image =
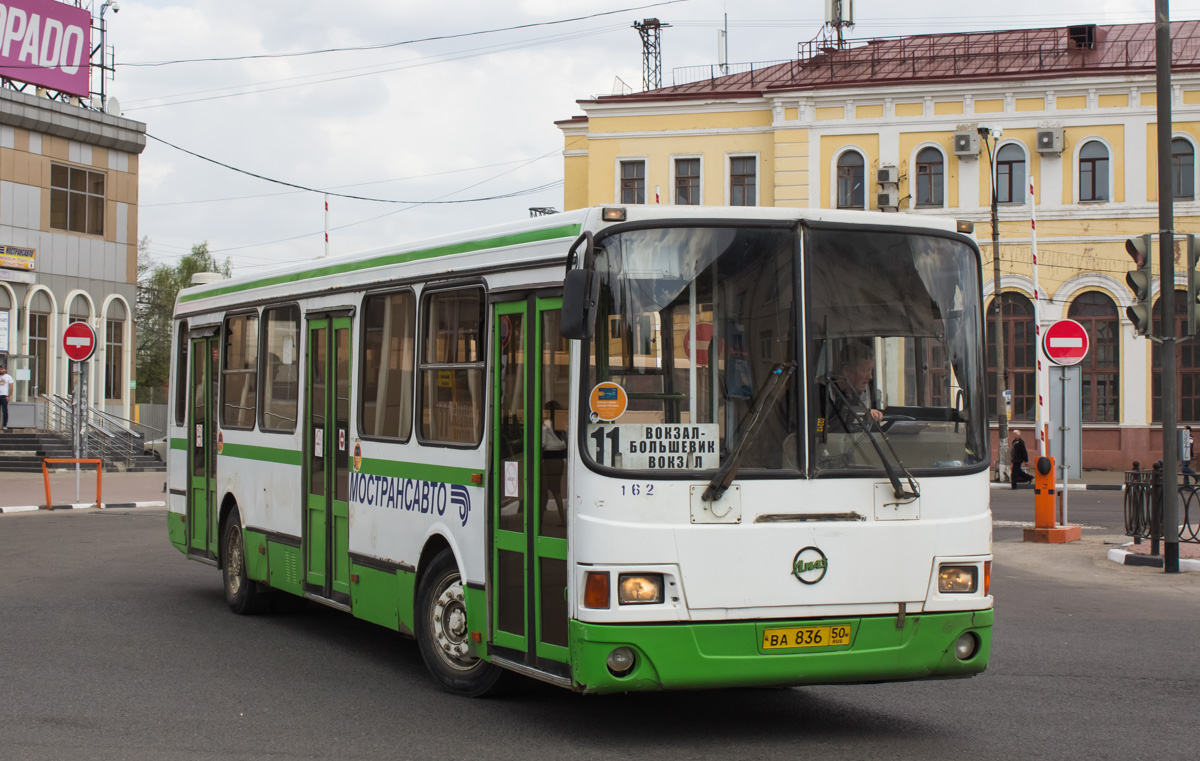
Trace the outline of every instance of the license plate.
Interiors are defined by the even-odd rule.
[[[851,641],[852,626],[848,624],[827,626],[811,627],[776,628],[764,630],[762,647],[767,650],[775,649],[838,646],[850,645]]]

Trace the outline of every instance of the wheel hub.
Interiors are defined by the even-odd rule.
[[[468,631],[462,583],[456,579],[443,589],[434,602],[431,621],[435,643],[435,650],[448,665],[460,670],[472,667],[478,661],[470,655],[467,641]]]

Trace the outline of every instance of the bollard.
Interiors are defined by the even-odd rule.
[[[1035,524],[1036,528],[1049,529],[1054,528],[1056,524],[1055,517],[1056,496],[1054,466],[1054,457],[1038,457],[1035,466],[1034,482],[1035,506]]]
[[[1066,543],[1081,539],[1081,528],[1077,526],[1057,526],[1055,517],[1056,507],[1056,486],[1054,474],[1054,458],[1042,456],[1037,459],[1034,470],[1034,493],[1035,527],[1023,529],[1024,541],[1042,543]]]

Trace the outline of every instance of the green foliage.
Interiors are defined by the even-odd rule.
[[[137,375],[139,391],[143,388],[165,387],[168,383],[171,354],[172,316],[179,291],[189,286],[193,275],[202,272],[218,272],[228,277],[232,274],[230,259],[220,263],[209,253],[207,242],[198,244],[175,265],[155,264],[149,257],[149,237],[143,237],[138,243],[137,360]]]

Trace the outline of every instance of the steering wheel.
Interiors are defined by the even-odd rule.
[[[884,414],[880,422],[881,431],[888,432],[894,423],[901,421],[916,421],[915,417],[909,415],[897,414]]]

